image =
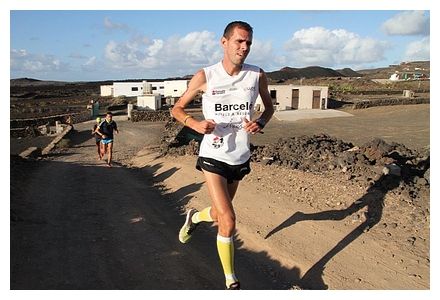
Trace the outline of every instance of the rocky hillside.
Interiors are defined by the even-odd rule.
[[[423,153],[410,149],[402,144],[393,143],[389,144],[380,139],[375,139],[363,145],[357,146],[324,134],[319,135],[284,138],[275,143],[262,146],[251,146],[251,157],[252,161],[268,165],[276,165],[291,169],[320,174],[337,174],[347,180],[356,182],[363,186],[381,185],[385,189],[395,189],[397,183],[398,193],[402,194],[408,201],[412,201],[418,197],[420,193],[424,194],[429,193],[430,183],[430,154],[428,149]],[[197,155],[201,136],[196,132],[173,121],[166,123],[161,149],[162,155]]]

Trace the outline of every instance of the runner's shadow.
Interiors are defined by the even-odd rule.
[[[79,146],[85,142],[90,139],[90,140],[93,139],[93,144],[96,148],[94,137],[91,135],[92,125],[91,125],[90,129],[82,130],[80,131],[76,130],[72,130],[68,133],[67,133],[65,137],[69,139],[72,147],[76,147]]]
[[[296,212],[290,217],[267,234],[265,238],[266,239],[278,232],[299,222],[304,221],[337,220],[341,220],[367,206],[366,220],[358,226],[340,241],[318,261],[303,275],[298,284],[301,288],[308,289],[327,289],[328,287],[324,282],[322,277],[326,264],[335,256],[364,232],[369,230],[380,221],[383,212],[384,198],[388,191],[392,190],[399,186],[401,177],[390,175],[382,175],[367,191],[362,197],[353,203],[348,208],[341,210],[332,210],[308,214],[300,212]]]
[[[199,190],[200,190],[203,184],[201,183],[194,183],[187,185],[180,188],[174,192],[172,194],[174,199],[181,205],[186,205],[193,196],[189,195]]]
[[[166,179],[170,177],[176,172],[181,169],[179,168],[173,167],[159,174],[157,174],[157,170],[155,173],[154,171],[154,182],[162,182],[166,180]]]

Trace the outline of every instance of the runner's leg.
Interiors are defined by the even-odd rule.
[[[107,144],[108,150],[107,148],[108,154],[108,165],[111,165],[112,157],[113,142]]]
[[[229,186],[226,179],[220,175],[203,170],[205,176],[212,202],[212,206],[215,210],[218,223],[217,248],[225,276],[226,282],[226,287],[233,283],[238,281],[235,275],[234,268],[234,253],[233,236],[235,229],[235,213],[232,204],[232,198],[230,197],[230,193],[235,194],[238,184],[238,182]]]
[[[100,144],[101,152],[101,157],[104,158],[106,150],[105,152],[106,146],[101,140]]]
[[[98,156],[100,161],[102,159],[101,152],[101,143],[99,140],[97,143],[96,141]]]
[[[227,184],[229,196],[232,202],[238,188],[239,181],[233,181],[233,182],[229,184],[229,183]],[[211,207],[210,214],[211,218],[215,221],[217,221],[217,211],[215,207]]]

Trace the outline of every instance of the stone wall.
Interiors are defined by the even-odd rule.
[[[82,112],[69,114],[64,114],[44,117],[36,118],[22,119],[18,119],[10,120],[10,128],[24,128],[30,126],[39,126],[47,124],[51,125],[55,125],[55,122],[58,121],[65,124],[68,116],[71,116],[73,123],[78,123],[86,121],[91,119],[91,112],[87,110]]]
[[[430,98],[397,98],[393,99],[373,100],[367,100],[355,103],[352,107],[354,109],[360,109],[377,106],[381,106],[402,105],[423,104],[429,104],[430,102]]]
[[[15,138],[31,136],[36,136],[41,135],[37,128],[32,126],[26,126],[28,127],[20,128],[11,128],[10,131],[10,137]]]
[[[403,94],[401,89],[396,90],[384,89],[376,89],[374,90],[356,90],[350,91],[350,94],[357,95],[399,95]],[[423,93],[429,93],[431,89],[414,89],[413,92],[418,94]]]
[[[171,115],[169,110],[161,110],[157,111],[143,110],[133,109],[131,113],[131,121],[134,122],[146,121],[149,122],[168,121],[172,119]]]
[[[91,112],[87,110],[82,112],[70,114],[66,114],[44,117],[38,118],[24,119],[20,119],[10,120],[10,136],[15,138],[17,137],[36,136],[40,134],[37,128],[39,126],[47,124],[54,126],[57,120],[63,124],[66,124],[67,118],[71,115],[72,124],[79,123],[86,121],[91,120]]]

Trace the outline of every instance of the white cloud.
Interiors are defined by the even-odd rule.
[[[148,47],[148,54],[149,56],[153,56],[157,55],[162,48],[163,48],[164,44],[163,40],[158,39],[154,39],[152,45]]]
[[[382,29],[386,34],[391,35],[429,35],[430,30],[429,27],[429,17],[425,15],[424,11],[407,11],[400,13],[383,23]]]
[[[109,60],[110,66],[117,69],[129,67],[141,67],[144,61],[148,55],[147,50],[149,46],[146,41],[138,40],[132,40],[120,43],[113,41],[108,42],[105,48],[105,58]]]
[[[192,32],[182,37],[176,36],[171,37],[165,40],[159,39],[149,40],[148,38],[140,36],[130,40],[122,42],[118,42],[112,41],[108,42],[105,48],[105,57],[108,61],[109,66],[116,69],[129,68],[143,70],[151,70],[160,68],[164,73],[177,75],[182,74],[186,75],[194,73],[197,69],[220,60],[222,56],[222,51],[218,41],[213,33],[206,31],[200,32]]]
[[[405,60],[408,61],[426,60],[430,60],[430,37],[426,37],[422,39],[421,40],[410,43],[407,47],[405,53]]]
[[[257,65],[263,68],[267,71],[272,69],[275,65],[277,61],[274,55],[273,50],[272,43],[269,41],[263,42],[259,40],[254,39],[252,44],[250,53],[247,59],[248,63]]]
[[[389,46],[387,42],[377,40],[370,38],[364,38],[355,33],[342,29],[331,30],[321,27],[313,27],[300,30],[294,33],[292,38],[286,42],[285,47],[287,52],[284,59],[289,65],[304,66],[316,65],[332,67],[337,66],[343,66],[349,64],[354,64],[358,65],[376,62],[384,59],[384,54]]]
[[[11,49],[11,71],[16,72],[30,73],[31,74],[48,72],[57,71],[64,71],[68,69],[68,64],[62,63],[59,59],[52,55],[42,54],[35,54],[29,53],[24,49]]]
[[[19,58],[26,57],[28,54],[26,50],[25,49],[21,49],[17,50],[18,49],[12,49],[11,54],[11,58]]]
[[[199,65],[206,64],[211,62],[211,55],[214,55],[219,48],[220,48],[219,43],[215,38],[215,34],[207,31],[200,32],[193,32],[188,34],[182,38],[178,39],[177,48],[170,44],[168,44],[170,52],[177,55],[183,55],[187,62],[193,65]]]
[[[113,41],[109,41],[105,47],[104,51],[108,66],[114,69],[129,69],[134,72],[141,71],[160,72],[166,74],[165,76],[176,76],[192,74],[201,68],[217,62],[221,60],[223,56],[223,50],[218,39],[213,32],[206,31],[191,32],[183,36],[172,36],[166,39],[155,39],[151,40],[143,36],[138,36],[129,40],[120,42]],[[272,43],[268,41],[264,42],[254,39],[247,62],[258,65],[265,68],[272,68],[277,60],[273,53]]]

